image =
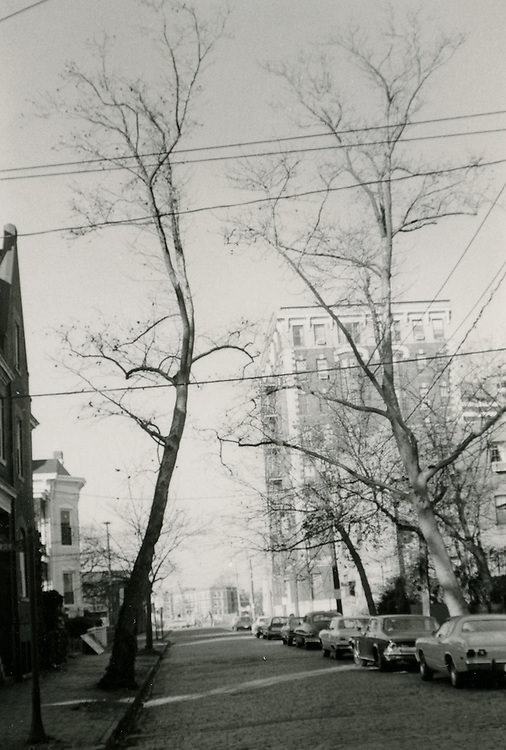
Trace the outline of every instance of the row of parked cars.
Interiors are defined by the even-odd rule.
[[[503,684],[506,671],[506,614],[476,614],[451,617],[440,626],[434,617],[423,615],[396,614],[367,617],[346,617],[335,611],[314,611],[302,617],[289,616],[258,617],[251,627],[254,636],[268,640],[278,639],[288,646],[294,645],[300,648],[320,648],[323,656],[338,659],[350,654],[358,666],[374,666],[385,672],[397,665],[418,665],[421,680],[428,681],[438,672],[447,674],[453,687],[460,688],[471,674],[486,673]]]

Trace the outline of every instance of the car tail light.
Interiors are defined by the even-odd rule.
[[[476,653],[474,649],[468,649],[467,653],[466,651],[466,656],[469,658],[474,658],[476,655]]]
[[[479,649],[477,653],[478,653],[478,656],[484,657],[488,654],[487,653],[486,649]]]

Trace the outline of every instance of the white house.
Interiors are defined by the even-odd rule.
[[[55,452],[52,458],[33,461],[33,493],[35,510],[42,546],[42,574],[44,590],[57,590],[63,597],[65,610],[70,617],[81,615],[83,610],[79,549],[79,494],[86,482],[83,478],[71,476],[63,464],[63,453]]]

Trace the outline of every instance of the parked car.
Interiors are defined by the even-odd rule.
[[[298,648],[308,648],[313,645],[319,648],[321,646],[319,634],[322,629],[328,628],[331,620],[340,614],[336,611],[316,611],[308,613],[304,616],[301,623],[295,629],[295,643]]]
[[[346,617],[338,616],[331,620],[328,628],[321,630],[319,636],[321,644],[323,656],[337,659],[346,654],[353,654],[354,643],[354,639],[358,637],[369,622],[370,617]]]
[[[263,639],[271,640],[274,639],[281,639],[281,628],[287,621],[287,617],[283,616],[273,616],[269,618],[268,617],[266,622],[260,625],[260,631]]]
[[[419,637],[416,642],[416,657],[419,663],[421,680],[430,680],[435,672],[448,673],[453,687],[458,688],[462,686],[467,676],[474,673],[489,673],[503,681],[506,668],[506,614],[476,614],[451,617],[441,625],[439,629],[433,633]]]
[[[354,641],[354,658],[356,663],[362,666],[375,665],[381,670],[385,671],[395,664],[401,663],[408,664],[416,664],[415,643],[417,639],[432,632],[439,626],[434,617],[420,615],[392,614],[372,617],[365,629]]]
[[[251,630],[252,624],[251,617],[248,615],[241,615],[235,617],[232,624],[232,629],[236,631],[243,630]]]
[[[290,646],[294,645],[295,632],[295,628],[302,623],[302,617],[298,616],[291,615],[281,629],[281,638],[284,645]]]
[[[260,631],[261,626],[269,619],[267,616],[258,616],[253,623],[251,629],[252,634],[258,638],[260,638],[262,634]]]

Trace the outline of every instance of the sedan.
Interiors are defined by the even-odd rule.
[[[340,614],[336,611],[315,611],[307,614],[303,617],[301,624],[295,628],[295,642],[297,647],[302,648],[308,648],[313,645],[319,648],[321,645],[319,635],[321,630],[328,628],[331,620]]]
[[[325,657],[333,657],[337,659],[346,654],[352,654],[354,646],[354,639],[358,637],[367,625],[370,618],[366,617],[343,617],[339,616],[332,619],[328,628],[321,630],[319,635],[322,648],[322,655]]]
[[[260,625],[260,631],[263,639],[271,640],[274,639],[281,639],[281,629],[286,623],[288,618],[283,616],[273,616],[269,618],[268,617],[266,622]]]
[[[281,638],[284,645],[290,646],[294,645],[295,641],[295,628],[300,625],[302,621],[302,617],[291,615],[288,619],[287,623],[281,628]]]
[[[488,673],[503,681],[506,668],[506,615],[477,614],[452,617],[444,622],[438,630],[417,639],[416,644],[416,654],[422,680],[430,680],[435,672],[441,672],[449,674],[452,686],[456,688],[461,687],[469,674]]]
[[[411,664],[416,664],[415,642],[418,638],[429,634],[439,626],[434,617],[420,615],[394,614],[372,617],[362,634],[357,637],[354,642],[354,662],[362,666],[373,665],[386,672],[391,666],[398,663]]]
[[[251,630],[252,634],[258,638],[260,638],[262,634],[261,631],[261,627],[267,622],[269,618],[265,616],[258,616],[252,625]]]

